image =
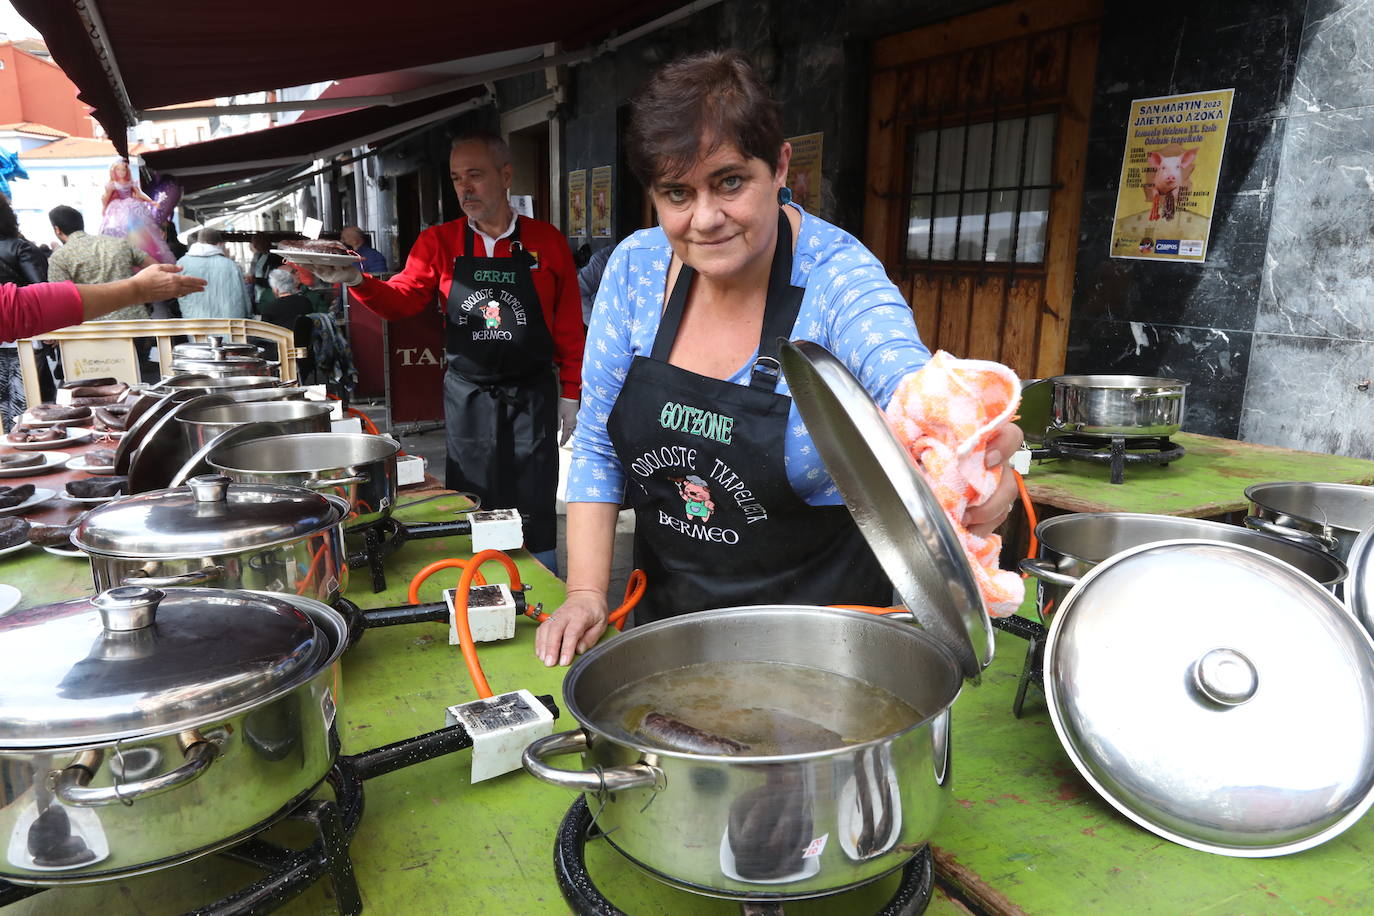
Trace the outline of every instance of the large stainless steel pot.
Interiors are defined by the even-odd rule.
[[[381,436],[359,434],[317,433],[256,438],[251,441],[212,451],[208,459],[213,468],[239,482],[274,484],[303,487],[339,497],[351,506],[345,528],[370,525],[388,517],[396,501],[397,483],[396,464],[400,446],[392,440]]]
[[[225,404],[181,411],[177,416],[191,453],[198,452],[218,435],[246,423],[268,424],[261,428],[264,435],[281,435],[303,433],[328,433],[331,429],[331,407],[325,403],[301,401],[254,401],[242,403]]]
[[[1114,554],[1143,544],[1185,538],[1201,538],[1251,547],[1292,565],[1328,589],[1333,589],[1347,577],[1346,567],[1339,559],[1315,549],[1237,526],[1199,519],[1128,513],[1082,513],[1055,517],[1039,522],[1034,533],[1040,544],[1036,560],[1023,560],[1020,565],[1022,571],[1037,577],[1039,586],[1037,606],[1043,616],[1062,603],[1068,592],[1090,570]]]
[[[71,537],[74,544],[89,554],[95,586],[102,589],[124,584],[158,587],[197,585],[297,594],[331,604],[346,587],[348,571],[342,524],[350,511],[346,501],[295,487],[232,483],[227,476],[209,475],[191,479],[188,486],[145,492],[112,501],[87,512]]]
[[[340,685],[339,659],[348,635],[343,617],[311,599],[220,590],[121,587],[87,598],[12,612],[0,618],[0,794],[0,878],[23,884],[71,884],[122,877],[182,862],[237,842],[279,818],[314,791],[331,766],[339,746],[334,720]]]
[[[1325,482],[1273,482],[1246,487],[1245,496],[1252,502],[1252,514],[1244,520],[1246,525],[1266,533],[1289,539],[1330,552],[1344,561],[1349,558],[1355,540],[1363,530],[1374,527],[1374,487]]]
[[[1184,415],[1187,383],[1175,379],[1121,375],[1075,375],[1050,378],[1053,391],[1051,433],[1133,438],[1170,436],[1180,431]]]
[[[904,864],[931,836],[945,803],[949,770],[949,710],[964,681],[957,658],[929,634],[909,624],[853,611],[811,607],[764,606],[698,612],[638,628],[592,649],[572,666],[563,684],[566,707],[582,728],[536,741],[524,752],[526,770],[546,782],[586,793],[600,830],[613,847],[662,881],[722,897],[792,899],[833,892],[868,882]],[[819,752],[767,757],[712,756],[671,751],[635,742],[616,723],[596,722],[591,713],[609,693],[657,672],[702,661],[782,661],[846,675],[887,691],[921,711],[924,718],[885,738]],[[735,865],[737,849],[728,832],[732,811],[740,804],[787,811],[810,820],[809,840],[778,866],[793,875],[785,880],[745,880]],[[856,840],[864,819],[856,798],[876,786],[889,805],[870,816],[889,825],[886,836],[875,835],[866,848]],[[544,758],[570,752],[581,752],[582,770],[555,769]]]

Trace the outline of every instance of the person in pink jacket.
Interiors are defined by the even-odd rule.
[[[179,275],[181,268],[173,265],[155,264],[126,279],[103,284],[37,283],[21,287],[14,284],[0,284],[0,343],[31,337],[93,319],[119,308],[146,302],[169,299],[205,289],[205,281],[199,278]]]

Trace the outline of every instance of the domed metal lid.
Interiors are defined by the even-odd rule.
[[[1087,574],[1062,603],[1052,623],[1046,649],[1045,684],[1052,720],[1064,747],[1084,777],[1123,814],[1162,837],[1195,849],[1241,857],[1275,856],[1313,847],[1343,832],[1374,803],[1374,642],[1331,594],[1289,565],[1249,547],[1201,540],[1177,540],[1144,545],[1113,556]]]
[[[956,656],[964,677],[976,681],[993,658],[993,632],[981,594],[954,528],[925,480],[891,430],[880,408],[839,359],[816,343],[799,341],[782,345],[780,360],[792,396],[826,467],[856,523],[901,598],[918,622]]]
[[[73,542],[86,551],[99,554],[150,559],[222,554],[252,547],[264,547],[316,533],[338,523],[348,512],[337,500],[303,488],[275,485],[233,483],[226,475],[207,475],[190,479],[187,486],[146,492],[114,500],[87,512],[72,536]]]
[[[262,350],[253,344],[242,342],[225,341],[221,335],[208,335],[206,342],[189,342],[175,345],[172,350],[174,357],[190,359],[222,359],[226,357],[262,357]]]
[[[265,594],[219,589],[155,589],[123,585],[95,596],[0,615],[0,620],[0,748],[66,745],[177,730],[217,718],[247,703],[262,700],[314,676],[332,650],[307,614],[285,601]]]

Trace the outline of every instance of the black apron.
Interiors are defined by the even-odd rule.
[[[695,272],[684,263],[673,288],[649,357],[635,357],[607,422],[608,433],[627,476],[626,493],[636,513],[635,564],[647,574],[647,592],[634,613],[637,625],[696,610],[752,604],[890,604],[892,587],[844,506],[810,506],[794,493],[784,461],[791,398],[774,392],[779,379],[778,342],[792,334],[804,290],[790,285],[792,257],[790,224],[780,211],[778,239],[772,265],[758,354],[747,386],[705,377],[668,363]]]
[[[556,539],[555,500],[558,466],[556,449],[558,382],[553,366],[554,347],[531,275],[536,260],[520,245],[518,216],[509,258],[473,257],[474,232],[465,222],[463,254],[455,258],[447,306],[447,369],[444,380],[447,456],[445,485],[450,489],[474,492],[486,508],[517,508],[525,515],[525,546],[533,552],[554,550]]]

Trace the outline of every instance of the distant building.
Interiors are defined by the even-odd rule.
[[[62,203],[82,211],[88,231],[98,231],[101,220],[101,202],[104,186],[109,179],[109,168],[116,158],[115,148],[109,140],[80,137],[65,137],[19,153],[19,161],[29,176],[29,181],[17,181],[13,204],[24,236],[36,243],[55,243],[55,237],[47,217],[48,211]],[[135,146],[131,151],[134,169],[139,165],[137,153],[145,147]],[[4,143],[3,130],[0,130],[0,143]]]
[[[26,39],[19,41],[0,41],[0,125],[31,122],[59,131],[65,136],[92,138],[97,136],[94,120],[89,116],[90,109],[77,98],[77,87],[48,56],[42,42]]]

